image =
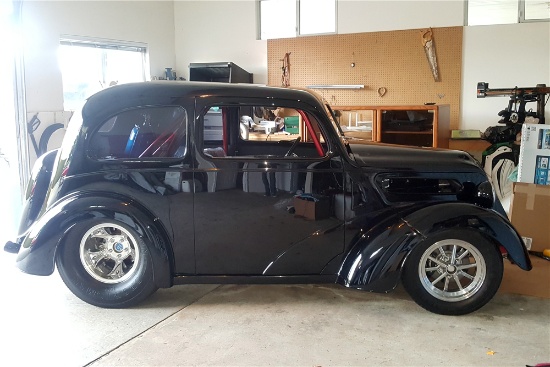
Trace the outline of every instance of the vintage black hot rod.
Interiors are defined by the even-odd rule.
[[[472,312],[486,304],[497,292],[503,275],[503,255],[523,269],[530,270],[531,264],[520,236],[508,221],[485,173],[468,153],[459,151],[369,143],[353,144],[344,136],[329,105],[308,91],[248,85],[159,81],[113,86],[90,97],[80,112],[73,116],[60,149],[46,153],[36,163],[26,193],[26,202],[18,238],[4,248],[17,253],[16,264],[24,273],[50,276],[56,265],[64,282],[77,297],[99,307],[128,307],[139,303],[160,287],[193,283],[335,283],[367,291],[388,292],[401,282],[412,298],[421,306],[434,313],[457,315]]]

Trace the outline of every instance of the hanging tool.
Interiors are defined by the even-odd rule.
[[[439,74],[437,60],[435,45],[434,41],[433,32],[431,28],[422,31],[422,43],[435,81],[438,82],[439,80]]]
[[[289,87],[290,85],[290,63],[289,58],[290,52],[286,53],[284,57],[281,61],[283,62],[282,71],[281,83],[282,87]]]

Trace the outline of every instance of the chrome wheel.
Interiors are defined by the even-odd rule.
[[[440,300],[447,302],[455,302],[462,301],[471,297],[477,293],[485,282],[487,274],[485,259],[478,249],[468,242],[456,239],[446,239],[434,243],[424,252],[418,265],[418,275],[422,285],[427,292],[432,296]]]
[[[122,282],[131,277],[136,270],[139,260],[140,252],[137,239],[124,228],[118,225],[110,223],[102,223],[91,228],[85,233],[81,240],[79,253],[81,262],[87,273],[95,279],[103,283],[113,284]]]

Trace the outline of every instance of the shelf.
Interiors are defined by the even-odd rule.
[[[313,89],[363,89],[366,87],[363,85],[310,85],[306,88]]]
[[[391,134],[410,135],[432,135],[433,133],[433,131],[432,130],[420,131],[399,131],[393,130],[389,131],[385,130],[387,131],[382,131],[382,134]]]
[[[450,107],[447,105],[392,105],[388,106],[332,106],[333,111],[340,111],[342,116],[340,119],[341,125],[350,125],[352,120],[350,116],[365,113],[372,115],[372,141],[402,145],[439,147],[446,148],[449,146],[450,131]],[[399,130],[399,124],[405,126],[405,130]],[[388,124],[392,124],[391,130],[386,130]],[[417,126],[410,124],[423,124]],[[423,128],[429,128],[426,130],[419,130]],[[355,118],[355,122],[361,119]],[[411,129],[414,127],[418,129]]]

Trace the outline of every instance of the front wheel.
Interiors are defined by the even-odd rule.
[[[503,272],[503,266],[502,257],[495,245],[479,233],[468,230],[446,230],[426,239],[413,249],[406,261],[403,271],[403,285],[413,300],[422,307],[432,312],[447,315],[460,315],[472,312],[480,308],[490,301],[497,291],[501,283]]]
[[[57,267],[64,282],[75,295],[86,302],[100,307],[113,308],[122,308],[132,306],[142,301],[156,290],[153,278],[152,261],[146,244],[136,231],[124,223],[110,220],[94,220],[76,225],[68,234],[57,256]]]

